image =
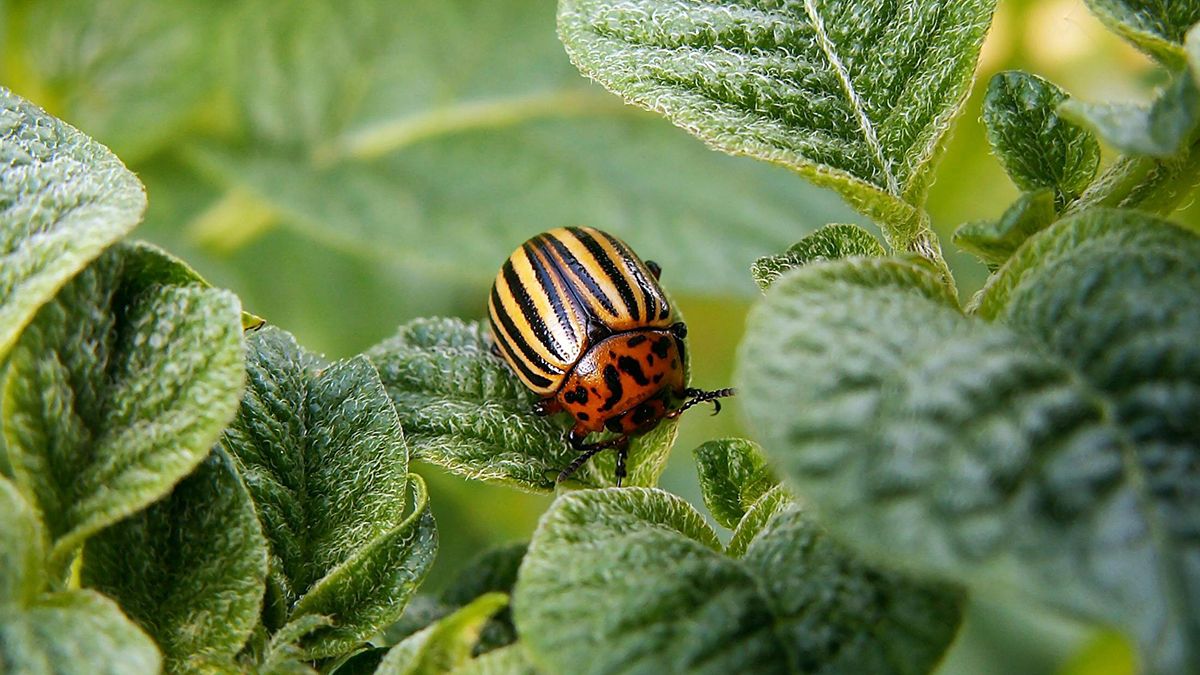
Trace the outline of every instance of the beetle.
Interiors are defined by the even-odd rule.
[[[518,247],[501,267],[492,286],[488,305],[493,353],[503,358],[524,385],[540,398],[532,411],[542,416],[566,411],[575,421],[567,436],[568,443],[581,454],[556,478],[563,482],[599,451],[611,448],[617,450],[616,479],[618,487],[625,477],[629,439],[679,415],[698,403],[713,401],[715,415],[720,409],[719,398],[733,395],[733,389],[703,390],[688,388],[685,357],[687,326],[679,319],[658,282],[662,270],[652,261],[642,261],[621,239],[591,227],[561,227],[535,236]],[[586,441],[588,435],[606,430],[616,433],[615,437],[592,443]]]

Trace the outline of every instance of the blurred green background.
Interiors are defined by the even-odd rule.
[[[866,222],[831,193],[813,188],[785,170],[716,153],[652,115],[636,111],[583,79],[569,63],[555,35],[553,0],[284,1],[280,0],[0,0],[0,82],[113,148],[147,185],[150,208],[137,236],[159,243],[196,266],[210,281],[237,291],[247,309],[296,334],[302,344],[333,359],[353,355],[391,334],[400,323],[422,315],[483,316],[490,277],[512,249],[532,234],[560,225],[588,224],[612,231],[664,268],[663,281],[690,322],[694,383],[709,389],[728,385],[745,313],[756,295],[747,267],[758,256],[780,251],[815,227],[830,222]],[[1162,78],[1147,59],[1104,30],[1079,0],[1001,1],[975,88],[938,172],[929,208],[964,296],[981,286],[986,270],[949,244],[949,233],[963,221],[996,217],[1017,193],[989,153],[979,118],[981,92],[992,72],[1017,67],[1043,75],[1085,100],[1145,99]],[[943,673],[1129,673],[1129,649],[1119,637],[1047,618],[998,598],[979,598]],[[527,537],[550,498],[464,481],[425,466],[443,542],[431,585],[441,584],[474,553],[494,544]],[[686,416],[663,486],[700,503],[690,449],[709,438],[741,433],[736,398],[720,417]],[[1200,208],[1189,205],[1178,218],[1198,224]]]

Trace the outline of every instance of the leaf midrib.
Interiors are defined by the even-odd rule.
[[[830,65],[835,71],[857,119],[864,138],[885,179],[887,191],[892,196],[903,201],[902,191],[885,158],[874,127],[863,105],[862,100],[854,86],[853,82],[826,31],[823,20],[812,0],[805,0],[805,10],[808,15],[819,45]]]

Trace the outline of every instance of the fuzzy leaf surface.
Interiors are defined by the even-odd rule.
[[[1183,47],[1188,30],[1200,20],[1200,3],[1196,0],[1172,0],[1161,2],[1154,0],[1084,0],[1087,5],[1106,25],[1135,46],[1171,67],[1181,65],[1185,58],[1185,51]]]
[[[480,596],[432,625],[410,636],[390,649],[376,671],[376,675],[435,675],[449,672],[468,663],[471,659],[473,649],[489,619],[509,602],[505,593],[491,592]]]
[[[989,140],[1000,161],[1015,184],[1029,193],[1046,187],[1054,190],[1057,203],[1063,205],[1083,192],[1095,176],[1100,161],[1100,146],[1095,137],[1087,130],[1058,115],[1058,107],[1068,96],[1059,87],[1035,75],[1019,71],[1009,71],[995,74],[989,83],[984,102],[983,115]]]
[[[1119,402],[1091,382],[1087,373],[1035,336],[963,316],[957,309],[911,291],[907,280],[864,280],[851,261],[815,266],[789,275],[752,313],[738,364],[750,424],[792,484],[820,507],[830,528],[874,560],[896,560],[985,590],[1012,589],[1073,612],[1121,623],[1137,635],[1152,673],[1195,669],[1195,575],[1185,561],[1197,560],[1195,537],[1164,527],[1164,514],[1186,513],[1196,480],[1190,469],[1161,473],[1162,479],[1176,481],[1169,492],[1153,487],[1134,425],[1115,415]],[[1103,265],[1078,268],[1072,289],[1038,287],[1059,319],[1068,305],[1061,300],[1107,284]],[[1152,364],[1178,336],[1155,334],[1122,354],[1125,364]],[[1151,413],[1174,414],[1191,399],[1190,369],[1184,369],[1179,398],[1144,401]],[[1079,324],[1060,339],[1108,340],[1112,327]],[[1058,226],[1032,238],[1007,265],[1013,268]],[[1171,439],[1153,458],[1172,460],[1186,439]],[[1119,317],[1125,310],[1114,304],[1071,319],[1083,323],[1111,310]],[[1127,215],[1153,239],[1165,237],[1139,215]],[[1157,270],[1168,277],[1181,272],[1164,261]],[[1138,367],[1131,369],[1127,386],[1139,387]],[[1072,242],[1083,236],[1077,225],[1064,237]],[[1138,285],[1138,274],[1121,280]]]
[[[15,485],[5,478],[0,477],[0,608],[11,604],[22,605],[34,600],[41,591],[44,583],[43,561],[43,532],[35,510],[21,495]]]
[[[231,293],[194,284],[174,284],[141,262],[154,249],[124,245],[109,250],[62,289],[52,302],[42,307],[13,350],[4,384],[3,414],[5,441],[17,483],[39,510],[52,545],[48,562],[52,574],[60,574],[85,538],[161,497],[203,460],[237,407],[243,375],[240,305]]]
[[[1066,101],[1060,109],[1068,118],[1088,126],[1109,144],[1126,153],[1168,159],[1181,154],[1193,140],[1200,123],[1200,88],[1192,71],[1177,74],[1149,106],[1126,103],[1094,104],[1073,100]],[[1199,36],[1196,47],[1200,48]]]
[[[231,460],[219,447],[163,500],[97,534],[86,543],[82,572],[83,583],[118,601],[124,611],[155,639],[162,651],[167,672],[202,672],[204,663],[234,659],[259,619],[267,571],[267,546],[248,493]]]
[[[142,675],[159,672],[161,659],[153,641],[123,614],[117,604],[94,591],[76,590],[69,592],[46,594],[25,606],[0,605],[0,672],[27,675],[55,675],[59,673],[84,673],[99,675]]]
[[[504,361],[490,352],[490,337],[482,324],[454,319],[420,319],[401,326],[396,335],[366,352],[377,367],[399,416],[415,459],[427,461],[464,477],[505,484],[531,491],[553,491],[556,477],[577,455],[566,442],[567,416],[539,417],[531,413],[536,398],[523,386]],[[631,441],[628,485],[649,485],[655,483],[665,465],[678,422],[667,419],[652,431]],[[611,451],[594,458],[574,478],[587,486],[614,484]]]
[[[960,248],[969,252],[994,269],[1006,262],[1025,240],[1050,225],[1056,217],[1054,192],[1048,189],[1024,193],[1011,205],[997,221],[980,221],[965,223],[954,232],[953,241]]]
[[[0,87],[0,189],[0,358],[6,354],[41,305],[49,301],[60,288],[102,251],[137,226],[147,203],[139,180],[105,147],[8,90]]]
[[[248,385],[237,416],[220,441],[226,450],[235,457],[258,512],[271,553],[266,616],[271,629],[310,614],[330,616],[335,625],[317,630],[305,643],[311,657],[334,655],[345,646],[360,642],[398,617],[436,549],[436,534],[421,483],[410,485],[407,452],[399,421],[371,363],[363,356],[329,365],[299,347],[290,333],[268,326],[248,336],[247,361]],[[406,516],[410,487],[421,497]]]
[[[861,564],[826,537],[807,516],[795,511],[782,512],[755,538],[740,561],[726,556],[704,518],[683,500],[659,490],[636,488],[577,491],[560,497],[541,520],[520,572],[513,607],[522,639],[535,661],[552,671],[596,673],[613,671],[721,673],[738,672],[784,673],[929,672],[952,639],[960,619],[959,594],[942,587],[923,586]]]
[[[737,527],[749,508],[778,482],[765,461],[757,444],[741,438],[729,438],[710,441],[698,446],[693,452],[704,502],[709,511],[721,525],[731,530]]]
[[[887,253],[876,237],[859,226],[851,224],[830,224],[822,227],[791,246],[784,254],[759,258],[751,267],[752,275],[761,290],[765,290],[787,270],[818,260],[829,260],[853,256],[883,256]]]
[[[472,660],[452,671],[452,675],[538,675],[540,671],[534,666],[522,644],[518,643],[491,651]]]
[[[698,5],[680,0],[563,0],[559,6],[559,34],[578,69],[630,102],[659,113],[718,149],[786,165],[820,184],[837,189],[851,204],[887,224],[912,222],[914,206],[922,205],[940,142],[969,88],[980,46],[995,4],[988,0],[893,0],[875,3],[814,0],[792,3],[723,1]]]

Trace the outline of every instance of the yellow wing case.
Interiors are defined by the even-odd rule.
[[[492,334],[501,354],[530,389],[543,396],[551,396],[597,336],[645,328],[668,327],[673,321],[673,312],[657,280],[642,260],[621,240],[594,228],[558,228],[531,238],[512,254],[497,274],[488,302]]]

